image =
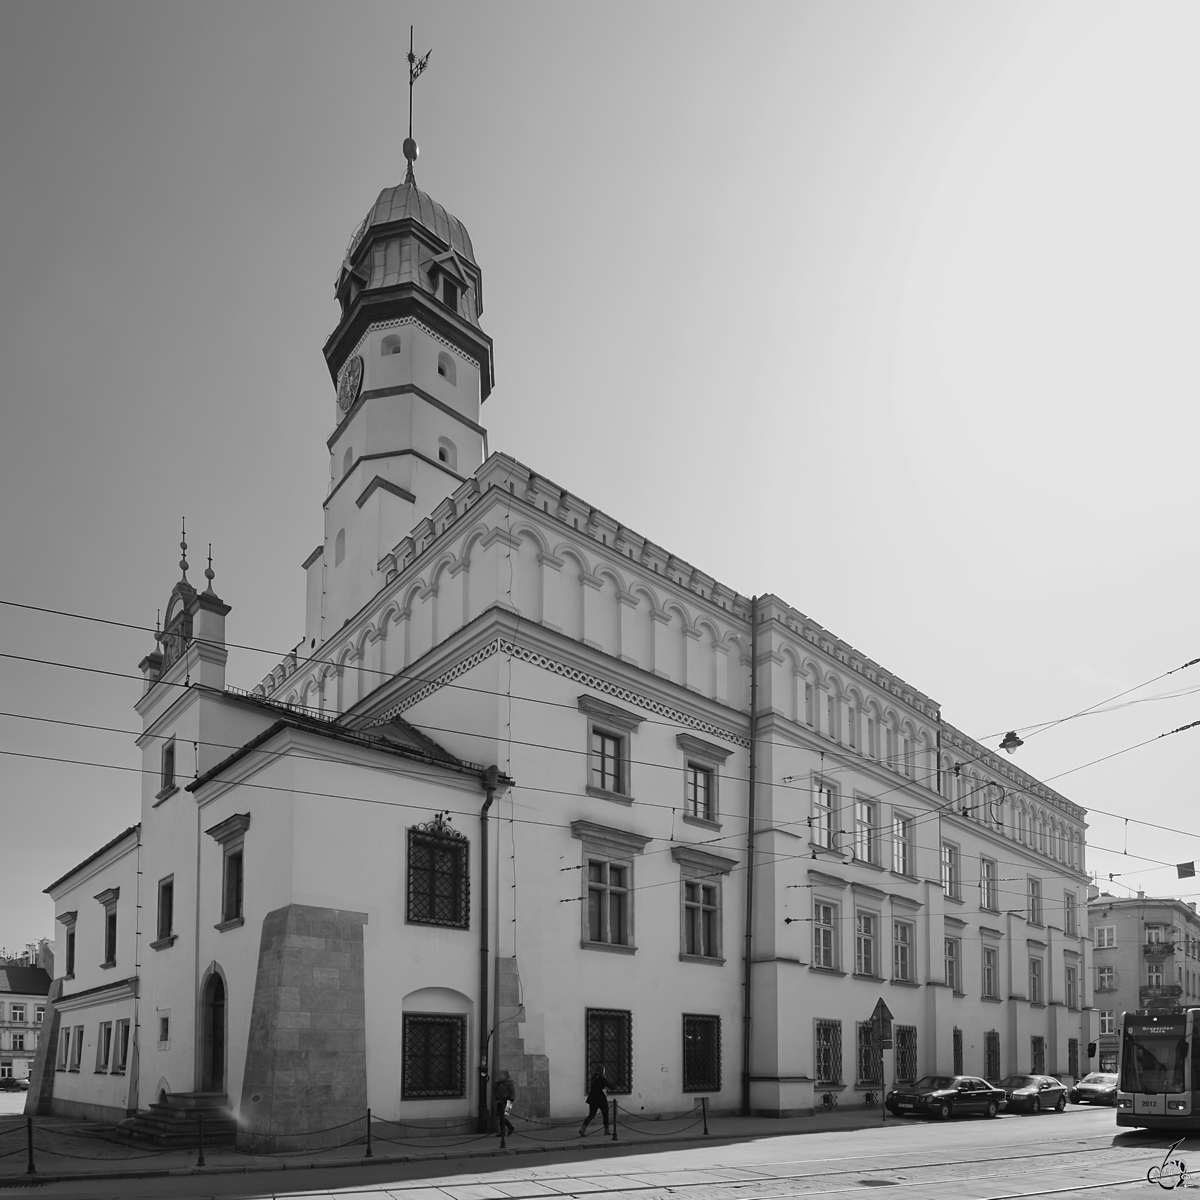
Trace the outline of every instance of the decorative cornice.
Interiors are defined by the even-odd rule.
[[[601,851],[621,857],[640,855],[653,838],[628,831],[621,830],[584,820],[576,820],[571,823],[572,836]]]
[[[709,760],[719,765],[723,763],[732,753],[731,749],[719,746],[702,740],[688,734],[681,733],[676,736],[677,746],[681,749],[695,757]]]
[[[700,850],[688,845],[676,845],[671,848],[671,856],[674,862],[711,872],[729,874],[737,864],[735,860]]]
[[[643,721],[644,717],[587,695],[580,695],[577,699],[579,711],[625,732],[634,732]]]
[[[207,835],[213,838],[220,844],[225,845],[243,835],[250,825],[250,813],[243,814],[235,814],[205,831]]]

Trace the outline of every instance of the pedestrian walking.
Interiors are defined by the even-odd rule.
[[[613,1087],[602,1067],[593,1072],[586,1098],[589,1108],[587,1117],[580,1127],[579,1135],[584,1137],[591,1121],[598,1113],[602,1115],[605,1135],[609,1133],[609,1108],[607,1098],[606,1089]]]
[[[515,1085],[511,1078],[510,1073],[506,1070],[499,1070],[493,1088],[493,1098],[497,1122],[497,1134],[503,1136],[505,1130],[510,1137],[515,1131],[508,1117],[508,1113],[511,1109],[515,1098]]]

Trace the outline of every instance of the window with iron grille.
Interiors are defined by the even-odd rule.
[[[952,1033],[953,1074],[958,1075],[963,1074],[963,1037],[961,1028],[954,1027]]]
[[[996,1081],[1001,1077],[1000,1046],[1000,1036],[998,1031],[992,1030],[985,1033],[985,1064],[984,1075],[990,1081]]]
[[[439,813],[431,822],[408,828],[408,890],[407,921],[469,929],[469,843],[467,838],[448,824],[443,813]]]
[[[1079,1043],[1078,1039],[1070,1038],[1068,1041],[1068,1074],[1077,1079],[1079,1075]]]
[[[719,1092],[721,1088],[721,1040],[720,1017],[715,1015],[683,1014],[683,1078],[682,1091],[687,1092]]]
[[[632,1025],[631,1012],[624,1010],[586,1009],[586,1049],[587,1059],[584,1079],[591,1080],[597,1071],[602,1070],[610,1082],[609,1091],[616,1094],[629,1094],[632,1090]]]
[[[869,1020],[857,1023],[857,1082],[861,1085],[882,1085],[882,1051],[875,1037],[875,1023]]]
[[[839,1084],[842,1078],[842,1025],[840,1021],[828,1020],[816,1020],[815,1025],[815,1071],[818,1084]]]
[[[403,1061],[402,1094],[403,1098],[431,1098],[460,1097],[466,1095],[465,1057],[466,1015],[412,1013],[403,1015]]]
[[[1045,1074],[1045,1039],[1039,1036],[1031,1037],[1031,1072],[1037,1074]]]
[[[917,1078],[917,1027],[909,1025],[895,1025],[894,1029],[896,1078],[898,1083],[913,1083]]]

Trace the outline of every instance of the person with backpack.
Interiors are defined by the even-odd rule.
[[[507,1115],[515,1098],[515,1085],[508,1070],[499,1070],[492,1092],[497,1122],[497,1131],[500,1136],[505,1129],[507,1135],[511,1136],[515,1131]]]

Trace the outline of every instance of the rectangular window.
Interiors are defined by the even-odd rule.
[[[124,1073],[127,1069],[129,1057],[131,1024],[129,1019],[124,1019],[116,1022],[114,1037],[114,1073]]]
[[[955,992],[961,992],[961,979],[960,968],[961,948],[960,939],[951,937],[944,939],[945,984]]]
[[[855,943],[855,974],[873,977],[877,973],[876,950],[876,923],[877,919],[874,915],[860,912],[856,916]]]
[[[116,958],[117,930],[117,914],[115,906],[107,911],[105,915],[105,925],[104,960],[106,964],[115,964]]]
[[[403,1057],[402,1098],[448,1098],[466,1096],[465,1050],[466,1036],[466,1015],[407,1013],[403,1015]]]
[[[715,819],[712,800],[713,796],[714,770],[690,761],[686,768],[686,814],[692,817],[710,821]]]
[[[1115,1010],[1100,1010],[1099,1017],[1099,1031],[1101,1035],[1114,1035],[1116,1031],[1115,1026]]]
[[[453,828],[440,816],[431,822],[408,829],[408,879],[407,922],[469,929],[469,842],[466,836]]]
[[[858,860],[870,863],[876,862],[876,832],[877,810],[875,803],[863,800],[855,800],[854,857]]]
[[[1164,980],[1163,965],[1160,963],[1153,963],[1148,966],[1147,977],[1148,986],[1158,988],[1162,988]]]
[[[585,1079],[589,1080],[599,1071],[603,1071],[610,1082],[609,1091],[618,1094],[629,1094],[632,1090],[632,1023],[631,1012],[624,1010],[586,1009],[586,1064]]]
[[[158,886],[157,939],[161,941],[171,938],[173,931],[173,875],[160,881]]]
[[[35,1024],[41,1025],[44,1021],[45,1013],[45,1007],[39,1004],[35,1009]]]
[[[721,1032],[720,1017],[715,1015],[683,1014],[683,1092],[719,1092],[721,1088]]]
[[[1043,925],[1042,891],[1040,879],[1030,877],[1028,881],[1028,920],[1031,925]]]
[[[1072,1010],[1078,1007],[1077,968],[1073,966],[1065,966],[1065,995],[1067,1007]]]
[[[831,849],[835,847],[836,837],[836,814],[837,808],[836,795],[832,787],[823,782],[818,782],[815,789],[813,805],[812,830],[812,840],[820,847]]]
[[[985,998],[994,999],[998,998],[998,950],[994,947],[985,946],[983,950],[982,965],[982,994]]]
[[[163,745],[161,754],[160,797],[164,794],[175,789],[175,776],[176,744],[173,737]]]
[[[1041,957],[1031,956],[1029,962],[1029,999],[1031,1003],[1043,1003],[1043,963]]]
[[[71,1044],[70,1070],[77,1073],[80,1069],[83,1043],[84,1026],[74,1026]]]
[[[113,1024],[110,1020],[100,1024],[98,1033],[96,1069],[97,1072],[105,1072],[109,1071],[111,1063],[113,1032]]]
[[[624,738],[598,729],[594,729],[592,733],[591,758],[591,778],[592,786],[601,790],[624,795],[626,791],[625,784],[624,755]]]
[[[833,905],[817,902],[814,906],[814,935],[813,966],[836,970],[837,963],[836,952],[836,909]]]
[[[75,960],[75,950],[76,940],[74,927],[70,927],[66,933],[66,978],[73,978],[74,974]]]
[[[24,1023],[26,1019],[26,1006],[23,1004],[13,1003],[11,1006],[11,1013],[10,1020],[15,1023]]]
[[[25,1051],[25,1033],[22,1031],[14,1031],[11,1035],[11,1044],[10,1049],[17,1051]]]
[[[1043,1037],[1037,1036],[1031,1038],[1031,1071],[1035,1074],[1044,1074],[1046,1069],[1045,1064],[1045,1041]]]
[[[1146,942],[1156,944],[1163,942],[1163,932],[1161,926],[1155,925],[1146,925]]]
[[[1078,934],[1077,901],[1076,892],[1068,890],[1064,894],[1064,931],[1069,935],[1075,936]]]
[[[903,982],[913,982],[912,973],[914,928],[909,922],[895,921],[893,927],[893,979]]]
[[[720,957],[718,930],[718,886],[689,880],[684,883],[684,928],[685,954],[705,957]]]
[[[163,1014],[158,1016],[158,1041],[160,1048],[170,1041],[170,1018],[169,1014]]]
[[[948,842],[943,842],[941,846],[941,883],[943,892],[946,897],[957,900],[961,898],[961,880],[959,854],[958,846]]]
[[[456,312],[458,311],[459,288],[457,284],[449,279],[443,277],[442,284],[442,302],[448,307]]]
[[[240,920],[243,915],[244,869],[243,847],[239,844],[236,848],[227,850],[223,857],[223,890],[222,923]]]
[[[587,904],[588,908],[588,937],[589,941],[619,945],[630,945],[629,928],[629,865],[589,858],[587,866],[588,874]]]
[[[964,1070],[963,1061],[963,1037],[961,1028],[955,1026],[952,1031],[952,1051],[953,1071],[954,1075],[962,1075]]]
[[[840,1084],[842,1079],[842,1021],[830,1020],[816,1020],[815,1025],[815,1070],[818,1085]]]
[[[1115,937],[1115,926],[1107,926],[1105,927],[1097,927],[1096,931],[1096,948],[1112,948],[1116,946]]]
[[[893,871],[900,875],[911,876],[915,874],[913,839],[915,826],[913,818],[899,813],[893,813]]]
[[[998,874],[996,861],[988,858],[981,858],[980,865],[981,908],[991,911],[998,911]]]
[[[985,1032],[985,1078],[992,1082],[998,1081],[1001,1075],[1000,1035],[997,1031],[993,1030]]]
[[[1110,991],[1115,990],[1115,967],[1111,965],[1107,965],[1097,968],[1097,978],[1096,991]]]
[[[1075,1038],[1068,1038],[1068,1074],[1074,1078],[1079,1078],[1079,1041]]]
[[[71,1027],[64,1026],[60,1029],[58,1051],[57,1070],[64,1071],[68,1069],[71,1040]]]
[[[917,1078],[917,1027],[909,1025],[895,1025],[894,1029],[895,1049],[895,1062],[896,1082],[901,1083],[913,1083]]]
[[[882,1084],[882,1051],[875,1035],[875,1022],[869,1020],[857,1023],[857,1083],[861,1085],[873,1085],[877,1086]]]

